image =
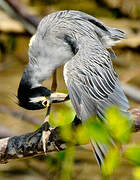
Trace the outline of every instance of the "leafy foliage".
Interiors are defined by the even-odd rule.
[[[72,175],[72,170],[74,162],[75,147],[73,146],[68,146],[66,150],[62,151],[61,151],[57,153],[52,156],[47,156],[46,162],[49,167],[52,172],[56,171],[60,173],[60,179],[63,180],[70,180]]]
[[[85,133],[89,136],[87,137],[92,138],[96,141],[98,141],[102,143],[107,143],[105,144],[109,143],[109,132],[107,128],[106,128],[104,123],[100,122],[101,121],[94,119],[96,118],[91,118],[85,123],[86,131]]]
[[[134,145],[126,149],[124,153],[121,152],[120,146],[127,143],[130,139],[132,133],[131,130],[132,124],[131,119],[122,113],[118,108],[114,106],[107,109],[105,113],[105,120],[104,122],[97,118],[98,117],[93,117],[89,118],[86,122],[76,128],[71,127],[71,123],[75,114],[72,110],[70,104],[65,107],[60,109],[55,117],[51,117],[51,122],[55,125],[61,125],[61,135],[63,139],[67,142],[69,142],[67,150],[65,151],[57,157],[61,163],[61,179],[70,179],[72,172],[72,168],[74,160],[74,153],[75,149],[73,145],[76,144],[84,144],[89,143],[89,139],[91,138],[98,142],[105,144],[108,148],[108,150],[105,158],[104,163],[101,168],[103,176],[107,177],[106,179],[113,174],[115,170],[119,168],[121,164],[122,155],[132,163],[136,165],[136,166],[140,166],[140,146]],[[140,177],[139,168],[140,167],[136,167],[133,174],[136,180]],[[55,118],[61,120],[61,122],[55,122]],[[115,145],[111,142],[114,141]]]
[[[133,175],[136,180],[140,180],[140,167],[136,167],[133,172]]]
[[[113,174],[114,170],[116,170],[120,165],[121,161],[120,152],[118,148],[113,148],[115,147],[111,148],[110,148],[107,154],[105,159],[104,164],[102,167],[102,171],[105,176]]]
[[[72,147],[68,147],[66,151],[65,149],[65,155],[64,160],[62,164],[61,179],[62,180],[70,180],[72,175],[72,169],[74,161],[74,158],[75,150],[74,146],[70,146]]]
[[[134,145],[130,146],[130,147],[126,149],[125,153],[124,153],[126,158],[130,160],[130,161],[136,165],[140,166],[140,145]]]
[[[108,123],[107,125],[113,138],[118,141],[118,142],[122,144],[127,142],[130,138],[131,132],[131,122],[127,115],[122,114],[117,107],[114,106],[107,109],[106,114],[107,123]]]
[[[69,103],[68,101],[67,103],[64,103],[66,104],[62,106],[64,107],[60,106],[57,111],[58,112],[54,112],[50,114],[50,121],[51,125],[56,127],[57,126],[65,126],[71,123],[74,118],[75,114],[74,110],[72,109],[70,104]]]

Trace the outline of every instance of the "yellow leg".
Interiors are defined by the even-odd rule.
[[[43,146],[43,151],[46,153],[47,146],[46,145],[49,139],[50,133],[51,133],[50,130],[43,130],[42,133],[42,139],[41,137]],[[49,118],[51,107],[52,104],[50,103],[48,107],[45,119],[43,123],[44,124],[47,122],[49,122]]]
[[[57,87],[57,71],[55,70],[53,74],[53,78],[51,87],[51,91],[54,92],[56,91]]]
[[[43,147],[43,151],[46,153],[47,146],[46,146],[48,139],[49,141],[50,131],[48,130],[43,130],[42,133],[42,139]],[[57,85],[57,78],[56,69],[53,74],[53,78],[51,87],[51,91],[54,92],[56,91]],[[51,101],[48,105],[48,107],[45,119],[43,123],[43,124],[47,122],[49,122],[49,117],[52,104]]]

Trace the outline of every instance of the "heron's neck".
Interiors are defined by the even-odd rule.
[[[43,81],[49,78],[53,72],[52,66],[51,68],[50,65],[46,65],[48,66],[44,65],[44,67],[42,64],[42,67],[37,65],[33,65],[29,63],[26,68],[22,76],[21,82],[22,81],[25,85],[26,83],[27,87],[36,88],[34,87],[42,86]]]
[[[20,86],[24,87],[24,89],[27,88],[25,89],[29,89],[40,86],[42,85],[41,81],[40,83],[37,77],[34,77],[35,71],[36,73],[36,68],[32,69],[31,69],[28,65],[23,73],[20,83]]]

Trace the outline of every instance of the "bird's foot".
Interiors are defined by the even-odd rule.
[[[41,142],[42,140],[43,150],[46,155],[47,149],[47,143],[49,143],[49,138],[51,134],[51,131],[56,128],[49,127],[51,126],[50,125],[49,122],[44,122],[39,129],[38,129],[34,132],[27,138],[27,142],[29,142],[33,137],[39,133],[42,133]],[[59,151],[59,149],[55,143],[56,142],[51,142],[54,147],[55,147],[56,151]]]
[[[27,138],[27,142],[29,142],[33,137],[39,133],[41,133],[45,130],[49,130],[50,128],[50,126],[48,122],[46,122],[42,124],[40,128],[35,131]]]
[[[48,122],[44,122],[41,126],[40,128],[35,131],[27,138],[27,142],[29,142],[33,137],[39,133],[42,133],[42,137],[41,138],[43,146],[43,150],[46,154],[46,145],[49,139],[49,137],[51,133],[51,128],[49,123]]]
[[[47,142],[49,142],[49,139],[51,132],[49,129],[48,131],[44,131],[42,132],[42,136],[43,150],[46,155],[47,146]],[[54,141],[51,142],[53,146],[56,150],[56,151],[60,151],[59,147],[56,145]],[[55,128],[51,128],[51,130],[53,129]]]
[[[43,130],[42,133],[42,137],[41,138],[43,146],[43,150],[46,155],[47,147],[47,143],[48,143],[51,132],[50,130]]]

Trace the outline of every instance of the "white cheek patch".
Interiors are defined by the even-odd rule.
[[[46,97],[41,96],[39,97],[30,98],[30,101],[28,102],[36,103],[42,101],[46,100],[45,101],[47,100]]]
[[[33,35],[30,40],[29,45],[30,48],[35,40],[36,36],[37,35]]]

